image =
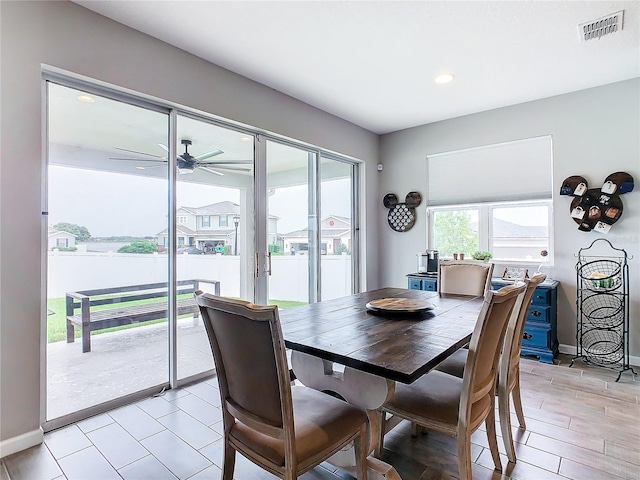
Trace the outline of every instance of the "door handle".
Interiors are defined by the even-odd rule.
[[[268,269],[265,269],[265,272],[268,273],[269,276],[271,276],[272,272],[272,268],[271,257],[272,255],[270,251],[269,251],[267,255],[267,259]]]

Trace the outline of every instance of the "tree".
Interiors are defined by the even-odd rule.
[[[135,241],[118,249],[117,253],[126,253],[147,254],[156,252],[158,247],[156,243],[145,241]]]
[[[345,244],[341,242],[341,243],[337,245],[334,254],[337,255],[341,255],[344,253],[350,256],[351,252]]]
[[[469,214],[464,211],[445,211],[437,213],[434,226],[435,248],[440,254],[449,256],[455,253],[465,253],[470,254],[478,249],[478,238],[477,234],[471,227],[471,220]]]
[[[85,241],[91,239],[91,234],[85,226],[63,222],[53,225],[53,228],[59,231],[67,232],[75,236],[77,241]]]

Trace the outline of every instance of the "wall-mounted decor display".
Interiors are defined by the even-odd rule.
[[[583,176],[570,176],[564,180],[560,190],[560,195],[567,195],[573,197],[570,207],[570,215],[578,225],[579,230],[584,231],[594,230],[601,233],[608,233],[612,225],[619,220],[623,212],[623,206],[620,195],[633,191],[634,181],[632,176],[625,172],[616,172],[607,176],[601,188],[588,188],[588,181]]]
[[[404,232],[412,228],[416,219],[416,213],[415,208],[421,204],[421,195],[417,192],[409,192],[406,196],[404,203],[399,203],[396,195],[392,193],[385,195],[383,199],[383,203],[386,208],[390,209],[387,218],[389,226],[394,230],[398,232]]]

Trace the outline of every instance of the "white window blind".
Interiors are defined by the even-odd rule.
[[[427,198],[429,206],[450,205],[486,202],[498,202],[552,198],[552,145],[550,136],[545,136],[522,140],[437,154],[428,155],[428,187]]]

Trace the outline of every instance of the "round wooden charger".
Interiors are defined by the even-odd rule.
[[[434,305],[424,300],[407,298],[384,298],[380,299],[374,300],[366,304],[366,309],[377,312],[404,313],[417,313],[426,311],[435,308]]]

